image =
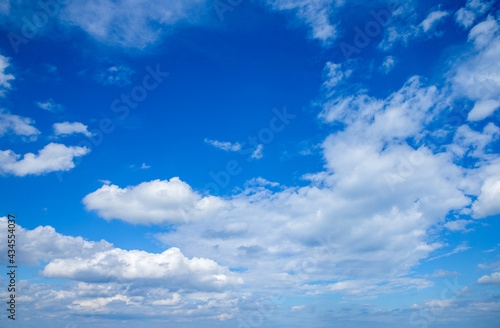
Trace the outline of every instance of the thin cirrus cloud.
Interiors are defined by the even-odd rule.
[[[90,137],[94,134],[88,131],[88,127],[85,125],[79,122],[74,122],[72,123],[68,122],[64,122],[62,123],[55,123],[53,126],[54,134],[57,136],[67,136],[77,134],[82,134],[88,137]]]
[[[72,146],[68,147],[62,144],[50,143],[37,153],[39,154],[27,153],[22,156],[15,153],[11,150],[0,151],[0,172],[3,174],[9,174],[22,177],[28,175],[39,175],[57,171],[67,171],[75,167],[74,158],[83,156],[89,153],[89,148]]]
[[[236,142],[237,143],[226,142],[222,142],[217,140],[213,140],[206,138],[205,137],[204,142],[213,146],[216,148],[226,151],[234,151],[232,152],[240,151],[242,147],[240,143]]]

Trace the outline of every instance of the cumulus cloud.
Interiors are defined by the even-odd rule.
[[[11,87],[10,81],[14,80],[15,78],[12,74],[8,73],[6,73],[6,69],[10,66],[10,62],[9,64],[10,59],[9,58],[2,55],[0,55],[0,97],[2,97],[5,95],[6,91],[10,89]]]
[[[36,139],[36,136],[40,134],[39,130],[33,126],[34,121],[28,118],[23,117],[7,113],[0,110],[0,137],[4,136],[10,132],[16,135],[20,136],[35,137],[31,139]]]
[[[92,257],[86,258],[79,257],[67,259],[56,259],[47,264],[42,273],[45,277],[71,279],[86,282],[100,283],[109,282],[132,282],[150,284],[161,286],[170,290],[189,289],[210,291],[223,289],[242,282],[234,277],[227,268],[223,268],[213,261],[202,258],[187,259],[178,248],[171,248],[159,254],[155,254],[134,250],[128,251],[115,248],[107,251],[95,253]]]
[[[475,103],[468,116],[468,121],[480,121],[492,115],[500,107],[500,65],[498,61],[500,54],[500,26],[496,20],[490,16],[484,21],[479,23],[470,30],[469,35],[469,41],[471,45],[471,49],[463,55],[464,60],[459,60],[451,72],[451,76],[450,80],[454,93],[454,98],[461,98],[466,97]]]
[[[201,215],[218,209],[224,205],[223,201],[215,197],[202,197],[187,184],[178,178],[172,178],[168,180],[156,180],[142,183],[136,186],[130,186],[123,189],[115,185],[106,185],[84,197],[83,202],[87,210],[94,210],[100,216],[108,220],[113,219],[119,219],[136,224],[158,224],[172,222],[184,222],[195,220]]]
[[[97,252],[108,250],[112,248],[112,244],[102,240],[98,242],[87,241],[81,237],[75,237],[67,236],[57,233],[53,227],[49,226],[40,226],[30,230],[25,228],[18,224],[16,228],[16,238],[23,241],[17,245],[16,252],[16,259],[20,264],[33,266],[37,265],[42,261],[47,262],[56,259],[61,259],[81,257],[87,257]],[[7,234],[0,234],[0,251],[7,253]],[[7,232],[7,217],[0,217],[0,227]],[[2,257],[2,261],[6,261],[6,257]]]
[[[55,135],[60,136],[66,136],[76,134],[83,134],[88,137],[90,137],[93,135],[88,130],[87,126],[79,122],[72,122],[74,123],[67,122],[64,122],[60,123],[54,123],[53,128]]]
[[[35,105],[41,109],[51,112],[55,112],[62,111],[64,107],[62,105],[58,104],[51,98],[46,101],[35,102]]]
[[[0,151],[0,171],[4,174],[11,174],[16,176],[37,175],[43,174],[56,171],[67,171],[75,167],[73,159],[87,154],[90,150],[84,147],[78,147],[74,146],[68,147],[62,144],[50,143],[38,152],[38,154],[28,153],[23,156],[22,157],[11,150]]]
[[[472,207],[473,211],[473,216],[476,218],[482,218],[500,213],[500,175],[488,177],[485,181],[481,188],[481,192],[477,199],[474,203]]]
[[[490,275],[486,275],[479,278],[477,282],[480,284],[500,284],[500,272],[495,272]]]

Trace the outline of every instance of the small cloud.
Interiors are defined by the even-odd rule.
[[[99,74],[98,73],[97,80],[98,82],[104,85],[114,85],[122,87],[130,85],[132,81],[131,78],[134,73],[133,70],[125,66],[111,66]]]
[[[424,32],[427,32],[435,26],[441,20],[445,17],[449,15],[449,13],[445,11],[434,11],[436,12],[431,12],[427,17],[420,25],[423,29]]]
[[[451,231],[457,231],[468,232],[474,230],[472,229],[467,229],[467,225],[476,223],[472,220],[457,220],[453,221],[445,222],[444,227],[447,229]]]
[[[44,102],[35,102],[36,106],[37,106],[42,109],[51,112],[56,112],[61,111],[65,108],[62,105],[55,103],[53,99],[51,98]]]
[[[222,142],[205,138],[204,141],[204,142],[209,144],[219,149],[226,151],[240,151],[241,149],[241,144],[237,143],[239,142],[234,143],[226,142]]]
[[[290,311],[293,312],[301,312],[307,309],[307,306],[306,305],[302,305],[300,306],[294,306],[290,308]]]
[[[143,165],[139,168],[144,169],[148,169],[152,166],[147,165],[144,163],[141,164]]]
[[[88,131],[88,127],[85,125],[79,122],[70,123],[68,122],[65,122],[61,123],[55,123],[53,126],[54,131],[55,135],[60,136],[66,136],[79,133],[83,134],[88,137],[91,137],[93,134]]]
[[[395,66],[396,62],[394,57],[392,56],[386,56],[384,59],[384,60],[380,69],[385,73],[383,74],[387,74],[391,71],[392,71]]]
[[[275,187],[279,186],[279,183],[275,182],[268,181],[268,180],[261,177],[257,177],[247,181],[247,185],[252,186],[261,186],[263,187],[268,186]]]
[[[466,244],[468,243],[465,242],[455,247],[455,249],[448,253],[443,254],[429,259],[426,261],[430,261],[438,259],[443,257],[447,257],[455,254],[461,252],[471,249],[471,247]]]
[[[111,183],[111,181],[109,180],[103,180],[99,179],[98,181],[106,185],[110,185]]]
[[[263,156],[263,145],[261,144],[259,144],[252,154],[251,157],[255,159],[261,159]]]
[[[436,278],[452,276],[456,276],[461,275],[457,272],[451,272],[446,270],[440,269],[441,270],[436,270],[434,273],[429,275],[429,274],[424,275],[424,278],[428,279],[429,278]]]

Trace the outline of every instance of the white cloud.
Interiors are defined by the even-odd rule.
[[[344,1],[340,0],[307,0],[303,1],[283,0],[267,0],[268,5],[275,11],[282,11],[295,13],[298,19],[310,27],[311,31],[311,37],[319,40],[325,45],[330,44],[338,36],[336,24],[332,22],[331,16],[335,12],[335,8],[343,5]]]
[[[500,56],[500,26],[496,20],[490,16],[484,21],[473,27],[469,33],[470,50],[464,53],[451,70],[451,76],[450,80],[455,98],[467,98],[476,103],[468,116],[468,121],[480,121],[492,115],[497,110],[500,103],[500,64],[498,60]]]
[[[453,276],[457,276],[460,274],[456,272],[451,272],[446,270],[440,269],[438,270],[437,270],[432,274],[428,275],[430,274],[425,275],[424,278],[437,278]]]
[[[257,159],[261,159],[263,156],[263,145],[261,144],[259,144],[252,153],[251,156],[251,158]]]
[[[152,167],[148,165],[147,165],[144,163],[143,162],[140,168],[143,169],[148,169]]]
[[[472,248],[466,244],[468,243],[465,242],[457,246],[451,251],[447,253],[436,256],[429,259],[428,260],[428,261],[432,261],[441,258],[446,257],[462,252],[463,252],[468,250]]]
[[[492,41],[498,36],[498,31],[500,30],[500,26],[493,16],[489,16],[488,19],[478,24],[471,29],[468,36],[468,41],[473,42],[477,49],[483,49],[487,46],[491,45]]]
[[[327,62],[323,70],[325,75],[323,86],[329,90],[333,89],[338,85],[346,78],[347,78],[351,75],[352,71],[343,69],[341,64],[336,64],[332,62]]]
[[[119,219],[136,224],[158,224],[170,222],[184,222],[195,220],[201,215],[218,209],[224,205],[223,201],[215,197],[202,197],[191,189],[189,185],[177,178],[173,178],[169,180],[156,180],[142,183],[136,186],[132,186],[122,189],[115,185],[105,185],[85,197],[83,201],[87,210],[96,210],[98,215],[108,220],[113,219]]]
[[[477,17],[482,15],[486,13],[491,7],[494,1],[472,0],[468,0],[465,7],[458,10],[455,15],[455,19],[457,23],[465,28],[469,28],[473,24]]]
[[[447,148],[456,155],[460,158],[467,156],[484,159],[495,155],[487,154],[487,147],[494,141],[498,140],[500,133],[500,129],[494,123],[490,123],[485,126],[482,132],[480,132],[473,130],[467,125],[462,125],[456,130],[452,144]]]
[[[461,219],[459,220],[449,221],[444,224],[444,227],[449,230],[452,231],[461,231],[466,232],[471,231],[471,229],[467,229],[467,226],[471,224],[475,224],[473,220],[467,220]]]
[[[477,282],[480,284],[500,284],[500,272],[495,272],[490,275],[486,275],[479,278]]]
[[[0,55],[0,97],[2,97],[5,95],[6,91],[10,89],[11,87],[10,81],[15,79],[15,77],[11,74],[5,72],[8,67],[9,67],[10,63],[9,64],[10,59],[7,57]]]
[[[395,68],[396,62],[395,58],[392,56],[386,56],[382,64],[381,69],[385,74],[387,74]]]
[[[14,133],[15,135],[22,136],[28,136],[36,138],[36,136],[40,134],[40,131],[33,126],[34,123],[31,119],[19,116],[6,113],[0,110],[0,137],[1,137],[10,132]]]
[[[159,254],[154,254],[136,250],[127,251],[117,248],[96,253],[92,257],[86,258],[77,257],[68,259],[56,259],[47,264],[42,273],[45,277],[71,279],[86,282],[100,283],[111,282],[135,282],[139,284],[152,284],[173,290],[184,289],[189,289],[211,291],[219,290],[242,283],[226,268],[222,268],[214,261],[202,258],[187,259],[178,248],[171,248]]]
[[[53,126],[54,131],[55,135],[60,136],[66,136],[74,134],[79,134],[79,133],[83,134],[88,137],[90,137],[93,135],[88,130],[87,126],[79,122],[75,122],[71,123],[67,122],[62,122],[64,123],[55,123]]]
[[[492,176],[486,179],[483,184],[481,188],[481,192],[477,199],[472,206],[474,218],[482,218],[500,213],[500,176],[498,173],[496,176]]]
[[[112,66],[106,69],[98,75],[98,82],[104,85],[115,85],[123,87],[131,84],[131,78],[134,72],[131,68],[121,65],[116,66]]]
[[[425,20],[421,22],[420,26],[422,27],[424,32],[427,32],[435,26],[441,20],[449,15],[449,13],[445,11],[434,11],[429,14]]]
[[[16,228],[16,236],[18,240],[24,241],[16,246],[16,258],[19,264],[34,266],[41,261],[50,261],[56,259],[60,259],[80,257],[87,257],[97,252],[108,250],[112,248],[111,244],[103,240],[96,242],[87,241],[81,237],[74,237],[62,235],[56,232],[54,228],[50,226],[39,226],[34,229],[30,230],[24,228],[18,224]],[[7,234],[0,234],[0,252],[7,253]],[[7,229],[7,218],[0,216],[0,226],[5,232]],[[6,262],[6,257],[1,259]]]
[[[242,150],[241,149],[241,144],[237,142],[236,143],[224,142],[209,139],[205,138],[204,141],[204,142],[209,144],[219,149],[227,151],[234,151],[234,152]]]
[[[10,174],[18,176],[34,175],[38,175],[56,171],[67,171],[75,167],[73,159],[87,154],[90,150],[84,147],[76,147],[74,146],[68,147],[62,144],[50,143],[40,150],[37,155],[30,153],[25,154],[22,159],[20,159],[21,155],[15,154],[12,150],[0,151],[0,171],[4,174]]]
[[[62,105],[55,103],[55,101],[51,98],[44,102],[35,102],[36,105],[40,108],[47,111],[52,112],[62,111],[64,107]]]
[[[158,42],[167,31],[174,25],[182,21],[196,23],[205,8],[205,0],[188,0],[180,2],[164,1],[128,0],[118,2],[110,0],[93,0],[82,2],[69,2],[61,13],[61,19],[69,25],[78,26],[98,41],[111,45],[142,49]]]
[[[496,100],[490,99],[489,100],[485,100],[477,102],[469,114],[467,118],[468,121],[480,121],[490,116],[499,108],[500,108],[500,102]]]

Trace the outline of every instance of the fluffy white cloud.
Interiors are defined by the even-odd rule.
[[[457,23],[465,28],[469,28],[473,24],[477,17],[483,15],[489,10],[493,3],[493,1],[473,0],[468,0],[465,7],[458,10],[455,15],[455,19]]]
[[[477,282],[480,284],[500,284],[500,272],[495,272],[490,275],[486,275],[479,278]]]
[[[0,55],[0,97],[4,96],[6,91],[7,90],[11,88],[10,81],[15,79],[15,78],[12,74],[8,73],[6,73],[6,70],[9,66],[9,58],[4,56]]]
[[[178,248],[171,248],[159,254],[154,254],[136,250],[127,251],[115,248],[110,250],[96,253],[87,258],[78,257],[66,259],[56,259],[47,264],[42,273],[45,277],[71,279],[86,282],[119,282],[133,282],[148,285],[152,284],[173,290],[203,290],[207,291],[222,290],[227,287],[234,286],[242,282],[233,275],[227,268],[223,268],[213,261],[202,258],[187,259]]]
[[[38,175],[56,171],[67,171],[75,167],[73,159],[87,154],[90,150],[84,147],[78,147],[74,146],[68,147],[62,144],[50,143],[40,150],[37,155],[30,153],[25,154],[22,159],[20,159],[21,155],[16,154],[12,150],[0,151],[0,171],[4,174],[10,174],[18,176],[34,175]]]
[[[60,259],[82,257],[87,257],[97,252],[105,251],[113,248],[111,244],[103,240],[96,242],[87,241],[81,237],[74,237],[62,235],[56,232],[54,228],[50,226],[40,226],[32,230],[26,229],[17,224],[16,231],[16,240],[23,241],[16,245],[16,258],[19,263],[25,265],[36,265],[41,261],[50,261],[56,259]],[[7,254],[7,234],[0,234],[0,251]],[[7,218],[0,216],[0,227],[3,231],[7,231]],[[6,261],[5,256],[0,259]]]
[[[70,25],[77,26],[99,41],[107,44],[140,49],[158,42],[167,30],[178,22],[185,21],[196,23],[205,7],[205,0],[190,0],[173,2],[169,1],[127,0],[119,2],[108,0],[93,0],[82,2],[69,2],[61,13],[61,20]]]
[[[94,210],[102,217],[106,219],[119,219],[136,224],[158,224],[170,222],[187,222],[218,209],[224,206],[224,202],[216,197],[203,197],[193,191],[189,185],[177,178],[172,178],[168,180],[156,180],[142,183],[136,186],[121,188],[115,185],[105,185],[85,197],[83,201],[87,210]]]
[[[235,143],[227,142],[223,142],[215,140],[213,140],[205,138],[204,141],[204,142],[209,144],[219,149],[227,151],[240,151],[241,149],[241,144],[237,142]]]
[[[42,102],[35,102],[36,106],[42,109],[47,111],[52,112],[62,111],[64,107],[62,105],[58,104],[51,98],[46,101]]]
[[[72,123],[68,122],[64,122],[62,123],[55,123],[53,126],[54,131],[55,135],[65,136],[75,134],[79,134],[79,133],[83,134],[88,137],[90,137],[93,135],[88,130],[87,126],[79,122],[74,122]]]
[[[16,134],[14,135],[35,137],[40,134],[40,131],[33,126],[34,123],[31,119],[19,116],[6,113],[0,110],[0,137],[1,137],[10,132]]]
[[[429,14],[424,21],[422,21],[420,25],[423,29],[424,32],[427,32],[437,24],[441,20],[449,15],[449,13],[445,11],[434,11]]]
[[[495,175],[497,176],[492,176],[486,179],[483,184],[481,188],[481,192],[477,199],[474,203],[472,208],[474,212],[473,215],[476,218],[482,218],[500,213],[500,174]]]

